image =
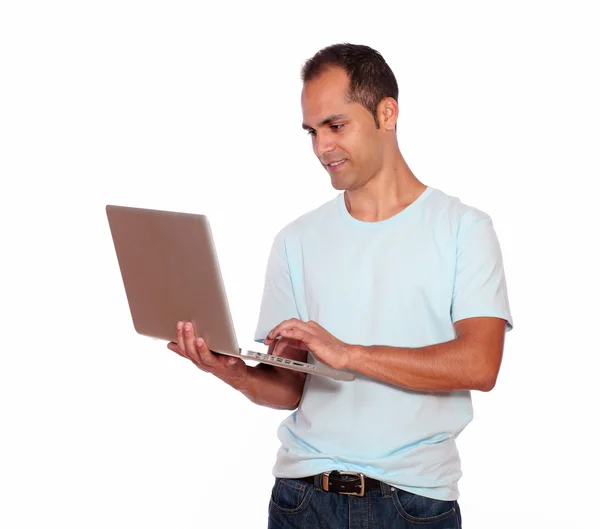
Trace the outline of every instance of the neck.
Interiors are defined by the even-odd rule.
[[[347,210],[355,219],[367,222],[378,222],[396,215],[417,199],[425,190],[427,186],[419,181],[412,172],[398,150],[391,160],[385,161],[381,169],[374,174],[364,185],[351,190],[346,190],[344,196]]]

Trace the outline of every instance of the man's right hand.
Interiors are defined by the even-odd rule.
[[[201,370],[211,373],[234,387],[238,387],[242,386],[248,374],[248,367],[242,359],[225,355],[218,355],[211,352],[204,341],[201,337],[196,337],[194,328],[191,322],[185,322],[181,321],[177,323],[176,334],[177,342],[169,342],[167,347],[181,356],[190,360]]]
[[[169,342],[167,347],[181,356],[190,360],[201,370],[211,373],[242,393],[254,403],[278,409],[292,410],[297,407],[301,398],[306,378],[306,373],[295,371],[260,363],[255,367],[248,367],[242,359],[225,355],[217,355],[211,352],[202,338],[196,336],[191,322],[177,322],[177,342]],[[307,352],[294,347],[290,347],[285,340],[278,340],[270,344],[268,354],[272,354],[302,361],[306,361]]]

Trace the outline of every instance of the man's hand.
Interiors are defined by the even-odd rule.
[[[211,352],[202,338],[195,336],[195,332],[191,322],[183,322],[181,321],[177,323],[176,337],[177,335],[177,343],[173,342],[169,342],[167,347],[181,356],[190,360],[201,370],[211,373],[230,385],[237,388],[242,386],[247,376],[247,372],[248,368],[242,359],[225,355],[217,355]]]
[[[277,337],[281,337],[280,342],[294,348],[299,349],[308,350],[319,360],[335,369],[345,369],[348,363],[352,350],[351,346],[337,339],[317,323],[312,321],[306,322],[294,318],[285,321],[276,326],[267,336],[263,343],[266,345],[271,345],[276,342]]]

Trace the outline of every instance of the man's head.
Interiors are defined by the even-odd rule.
[[[395,131],[398,109],[397,103],[398,87],[394,74],[380,54],[365,45],[337,44],[323,49],[305,63],[302,70],[303,89],[302,94],[303,127],[311,134],[315,153],[331,176],[333,186],[337,189],[355,189],[362,186],[381,170],[392,148],[397,147]]]

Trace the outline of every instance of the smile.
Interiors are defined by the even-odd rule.
[[[346,162],[346,159],[335,162],[333,162],[329,164],[326,165],[331,168],[336,168],[340,166]]]

